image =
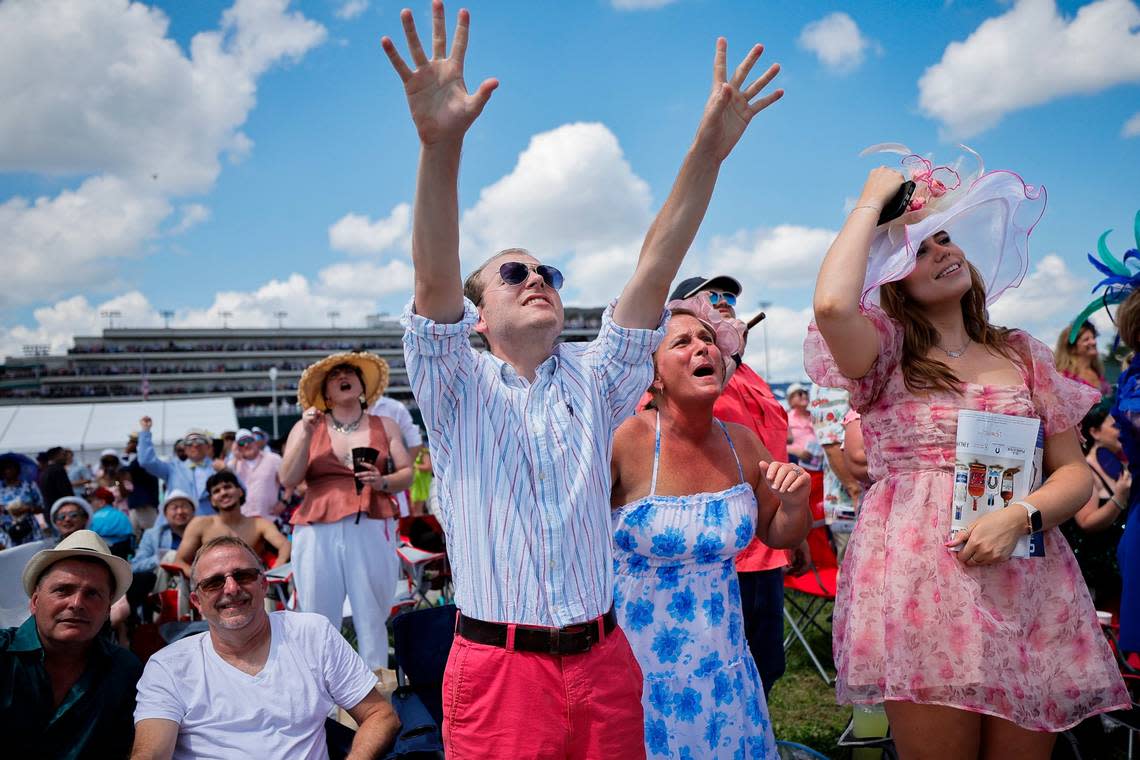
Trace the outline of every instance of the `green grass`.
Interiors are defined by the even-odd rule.
[[[798,641],[788,653],[786,673],[774,686],[769,699],[769,709],[776,738],[805,745],[831,758],[846,760],[851,757],[848,749],[836,747],[836,743],[851,717],[851,707],[836,705],[834,687],[826,685]],[[831,656],[831,639],[811,630],[805,634],[830,676],[835,677]],[[827,603],[815,618],[825,630],[830,631],[831,603]]]

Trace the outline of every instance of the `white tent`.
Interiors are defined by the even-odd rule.
[[[191,427],[203,428],[219,436],[223,431],[239,429],[232,397],[216,397],[160,401],[0,406],[0,452],[13,451],[32,455],[56,445],[74,449],[78,461],[94,463],[103,449],[112,448],[121,452],[131,432],[138,431],[140,417],[152,417],[154,443],[160,454],[171,454],[173,444]]]

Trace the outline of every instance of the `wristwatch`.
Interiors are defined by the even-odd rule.
[[[1043,532],[1043,522],[1041,514],[1037,508],[1025,501],[1019,500],[1010,504],[1018,504],[1025,508],[1027,515],[1027,532],[1031,534]]]

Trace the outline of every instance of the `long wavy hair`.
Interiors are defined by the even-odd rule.
[[[962,381],[946,363],[927,356],[939,342],[941,337],[938,331],[925,315],[923,307],[907,295],[901,280],[881,285],[880,292],[882,305],[887,314],[903,326],[903,348],[901,366],[906,388],[913,393],[922,393],[939,390],[960,394]],[[971,278],[971,287],[961,298],[961,308],[967,334],[973,341],[999,353],[1020,365],[1022,360],[1013,349],[1008,338],[1010,330],[989,323],[985,300],[985,285],[977,269],[967,262]]]
[[[1080,360],[1074,353],[1075,343],[1069,344],[1070,325],[1066,327],[1058,337],[1054,353],[1055,361],[1058,371],[1075,375],[1082,369]],[[1087,332],[1091,332],[1094,337],[1098,337],[1098,332],[1091,322],[1086,321],[1082,325],[1078,333],[1077,341]],[[1099,377],[1103,378],[1105,373],[1099,353],[1091,362],[1091,367]]]

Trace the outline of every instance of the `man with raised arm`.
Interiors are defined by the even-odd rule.
[[[413,227],[414,297],[404,313],[406,366],[431,438],[460,616],[444,682],[444,739],[448,757],[644,757],[640,670],[615,619],[609,514],[609,462],[614,432],[652,380],[651,355],[663,335],[665,295],[706,211],[720,167],[755,114],[780,98],[782,90],[757,98],[779,69],[774,65],[750,85],[744,82],[763,49],[756,44],[729,80],[726,70],[726,41],[717,40],[712,90],[694,139],[670,195],[648,231],[634,274],[617,301],[606,310],[598,338],[590,343],[556,343],[563,324],[562,273],[519,248],[506,249],[487,260],[461,284],[457,184],[463,138],[499,83],[488,78],[470,95],[462,79],[470,15],[461,9],[450,55],[447,51],[443,5],[437,0],[432,7],[431,57],[423,50],[409,10],[401,14],[413,66],[406,64],[388,37],[381,42],[403,84],[421,145]],[[471,330],[481,333],[491,351],[477,352],[468,343]]]

